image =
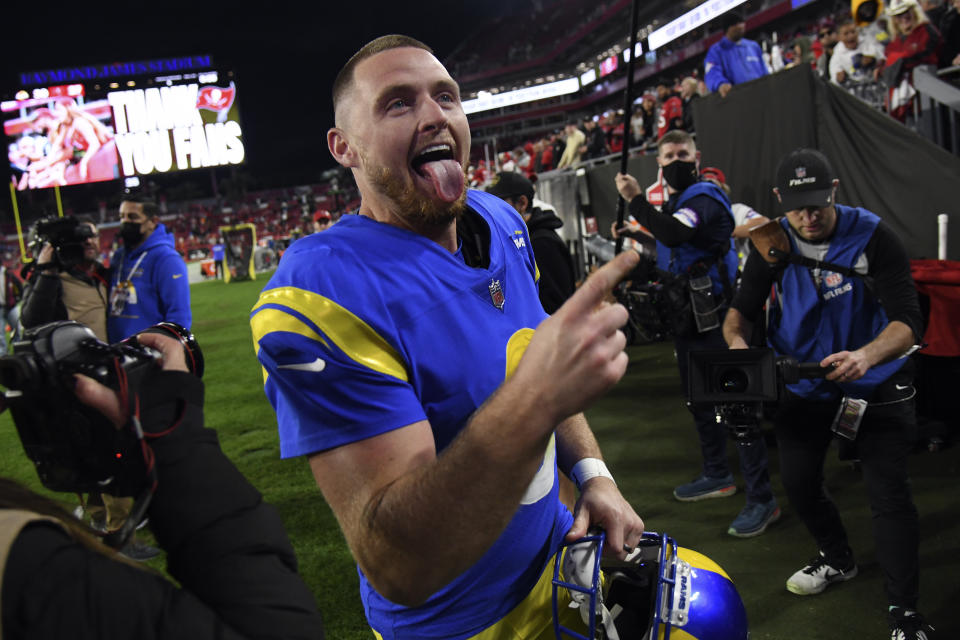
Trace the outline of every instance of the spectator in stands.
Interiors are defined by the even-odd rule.
[[[915,68],[922,65],[935,65],[939,62],[940,34],[927,20],[926,16],[914,0],[894,0],[887,12],[891,19],[891,39],[886,48],[886,65],[883,71],[884,80],[889,88],[889,103],[888,110],[891,116],[902,122],[906,122],[908,116],[912,113],[913,101],[916,92],[912,85],[912,73]]]
[[[839,42],[837,29],[832,23],[828,23],[821,26],[816,48],[820,50],[817,54],[816,67],[819,76],[826,80],[830,80],[829,66],[837,44]]]
[[[956,66],[960,65],[960,0],[951,0],[951,5],[943,15],[939,23],[939,28],[943,43],[940,59],[940,67]]]
[[[942,19],[948,8],[947,4],[944,3],[943,0],[920,0],[922,8],[927,17],[928,21],[935,26],[939,26]]]
[[[848,81],[862,82],[877,78],[885,57],[882,49],[875,40],[861,39],[853,19],[845,18],[839,25],[839,41],[834,49],[834,53],[830,60],[829,69],[830,81],[841,85]]]
[[[807,35],[800,35],[794,38],[792,49],[792,60],[788,67],[792,67],[802,64],[815,65],[815,60],[811,40]]]
[[[562,135],[562,130],[556,130],[550,134],[550,143],[552,146],[552,156],[554,164],[554,168],[558,168],[557,165],[563,154],[564,148],[564,141]]]
[[[641,146],[654,139],[657,130],[656,126],[657,124],[658,114],[656,96],[654,92],[648,91],[643,94],[641,104],[642,126],[642,136],[635,146]]]
[[[537,173],[552,171],[554,168],[554,156],[553,145],[549,137],[545,137],[540,140],[537,164]]]
[[[499,173],[487,191],[506,201],[522,216],[526,224],[540,276],[539,281],[539,297],[544,310],[549,314],[553,314],[575,290],[575,280],[573,262],[567,247],[556,231],[563,225],[563,221],[553,212],[534,206],[535,189],[532,182],[518,173]]]
[[[624,119],[622,113],[617,113],[610,116],[610,126],[607,135],[608,147],[611,153],[621,153],[624,142]]]
[[[586,138],[586,142],[583,157],[585,159],[590,159],[602,157],[609,153],[606,140],[606,136],[604,132],[593,118],[587,117],[583,122]]]
[[[683,115],[681,128],[691,133],[695,132],[695,125],[693,115],[693,102],[699,99],[698,88],[698,83],[696,79],[692,77],[686,77],[681,82],[681,87],[680,96],[682,103],[682,109]]]
[[[585,134],[579,129],[575,120],[566,123],[565,132],[565,147],[557,168],[561,169],[572,166],[580,161],[580,151],[586,139]]]
[[[710,91],[720,93],[721,97],[726,97],[734,85],[741,84],[768,74],[768,69],[764,62],[761,48],[755,41],[744,38],[746,28],[745,21],[737,11],[729,11],[721,17],[720,22],[725,34],[721,40],[711,46],[705,59],[705,80]]]
[[[656,86],[657,97],[660,103],[660,115],[657,120],[658,124],[657,139],[661,139],[668,131],[676,129],[683,129],[683,102],[679,94],[673,90],[671,83],[664,79],[661,79]]]
[[[860,38],[864,40],[875,41],[884,47],[889,40],[889,35],[886,26],[883,22],[882,14],[883,4],[880,0],[851,0],[851,13],[857,26],[860,30]]]
[[[314,213],[312,223],[312,229],[314,233],[321,232],[329,228],[332,223],[332,218],[328,210],[320,209]]]

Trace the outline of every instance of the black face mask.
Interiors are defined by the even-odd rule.
[[[144,236],[141,230],[141,226],[139,223],[129,222],[125,222],[120,225],[119,235],[123,240],[125,248],[132,248],[136,246],[142,241]]]
[[[696,163],[678,160],[675,161],[663,167],[663,176],[669,186],[680,192],[698,182]]]

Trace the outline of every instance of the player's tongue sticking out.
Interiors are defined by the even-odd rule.
[[[451,159],[443,159],[423,163],[420,168],[421,173],[432,182],[437,196],[445,202],[455,202],[463,192],[464,184],[464,177],[462,169],[458,161]]]

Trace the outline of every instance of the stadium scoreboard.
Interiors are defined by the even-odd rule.
[[[185,170],[243,164],[246,155],[237,98],[238,91],[234,73],[213,67],[209,55],[187,58],[96,66],[21,74],[21,87],[11,99],[0,103],[12,179],[18,190],[126,179]]]

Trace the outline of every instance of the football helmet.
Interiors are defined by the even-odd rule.
[[[675,540],[666,535],[646,531],[637,547],[625,560],[601,559],[605,535],[601,532],[561,546],[563,561],[555,563],[552,592],[554,628],[557,639],[602,640],[746,640],[749,636],[745,607],[732,581],[722,568],[709,558],[695,551],[678,546]],[[561,589],[569,590],[571,608],[578,608],[590,634],[586,636],[561,624],[559,616]]]

